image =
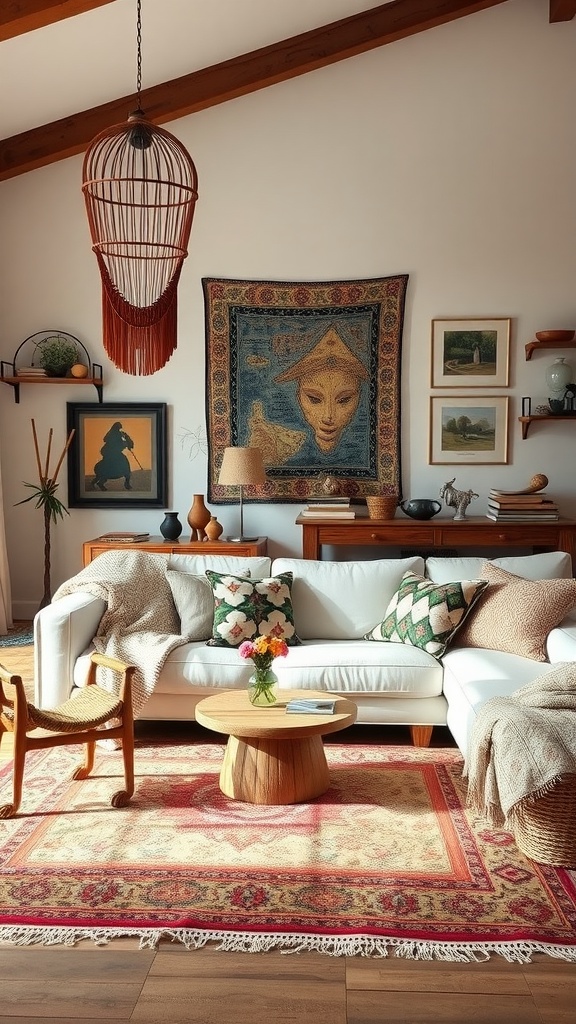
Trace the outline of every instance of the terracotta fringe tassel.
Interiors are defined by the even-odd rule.
[[[112,362],[120,369],[132,375],[151,375],[166,364],[177,347],[177,293],[174,287],[171,303],[162,317],[154,322],[136,326],[121,317],[112,304],[104,284],[102,288],[103,345]],[[135,311],[134,307],[127,306],[130,311]],[[142,309],[135,312],[142,313]]]

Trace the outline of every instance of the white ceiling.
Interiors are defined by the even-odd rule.
[[[136,0],[115,0],[104,6],[0,43],[0,138],[5,138],[134,92],[136,87]],[[142,0],[142,85],[144,89],[377,6],[379,0]]]

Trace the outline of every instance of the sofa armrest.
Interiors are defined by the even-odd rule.
[[[556,627],[549,633],[546,644],[546,648],[549,659],[551,663],[576,661],[576,621],[572,615],[569,615]]]
[[[68,698],[73,688],[73,673],[76,660],[92,641],[106,607],[106,602],[89,594],[80,592],[67,595],[42,609],[36,616],[34,622],[34,657],[35,703],[40,708],[54,708]]]

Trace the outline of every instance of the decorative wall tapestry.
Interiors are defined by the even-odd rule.
[[[268,479],[265,485],[244,488],[245,501],[298,502],[320,495],[320,480],[330,475],[338,479],[340,493],[349,496],[401,492],[400,433],[400,375],[403,317],[408,275],[355,281],[294,283],[203,279],[206,321],[206,379],[208,451],[208,499],[221,504],[238,498],[217,482],[223,450],[228,446],[253,446],[262,449]]]

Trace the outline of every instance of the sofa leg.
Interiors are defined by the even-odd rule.
[[[417,747],[429,747],[434,726],[412,725],[409,727],[413,745]]]

